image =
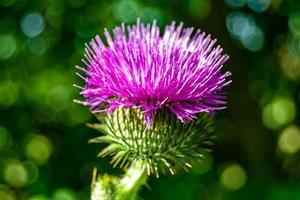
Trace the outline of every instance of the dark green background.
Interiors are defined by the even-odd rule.
[[[198,199],[204,200],[239,199],[295,200],[300,199],[300,160],[299,156],[300,144],[299,114],[300,88],[300,0],[156,0],[121,0],[117,1],[99,0],[0,0],[0,200],[82,200],[89,199],[89,189],[93,167],[97,167],[100,173],[106,172],[118,174],[123,172],[118,169],[111,169],[110,158],[96,158],[97,152],[104,146],[87,144],[87,140],[99,134],[86,127],[86,123],[96,121],[86,107],[73,103],[73,98],[80,98],[78,90],[72,86],[73,83],[84,84],[75,74],[75,65],[81,63],[85,43],[89,41],[98,33],[102,38],[104,26],[110,29],[122,22],[133,23],[139,15],[144,22],[151,22],[155,17],[162,29],[173,20],[184,22],[186,26],[193,26],[213,35],[231,58],[226,64],[225,68],[232,72],[233,83],[226,90],[228,94],[228,108],[218,113],[216,120],[216,134],[218,138],[212,155],[201,165],[196,167],[189,173],[181,172],[175,176],[163,176],[159,179],[150,178],[149,186],[142,189],[141,196],[147,199],[181,200]]]

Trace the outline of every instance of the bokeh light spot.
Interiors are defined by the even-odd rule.
[[[27,162],[23,162],[23,164],[27,172],[28,176],[28,183],[33,183],[38,180],[39,174],[39,172],[37,166],[35,165],[36,164],[30,161],[25,161]]]
[[[38,35],[44,31],[45,25],[43,16],[39,13],[35,12],[28,14],[23,17],[21,21],[21,27],[24,34],[29,37],[34,37]]]
[[[248,1],[246,0],[225,0],[225,4],[229,7],[234,9],[243,7],[246,3]]]
[[[294,119],[295,115],[295,110],[296,110],[294,102],[290,98],[284,97],[279,98],[273,102],[273,114],[277,122],[278,122],[281,124],[286,124],[290,122]]]
[[[291,36],[286,39],[285,39],[283,43],[278,51],[278,55],[281,68],[283,73],[290,79],[296,81],[300,79],[300,38],[299,38],[294,35],[295,36]]]
[[[190,0],[188,10],[189,8],[189,13],[194,17],[200,19],[202,19],[206,17],[210,14],[211,10],[211,0]]]
[[[254,19],[251,15],[241,12],[231,12],[226,18],[226,26],[232,37],[240,41],[245,48],[251,51],[257,51],[261,49],[264,45],[265,41],[265,37],[263,31],[259,28],[257,27]]]
[[[0,152],[6,150],[11,146],[12,142],[12,138],[8,130],[3,127],[0,126]]]
[[[300,36],[300,13],[294,13],[296,14],[291,14],[289,17],[289,19],[288,23],[290,31],[294,34],[298,36]]]
[[[27,46],[30,52],[34,53],[32,54],[40,55],[44,54],[47,48],[46,40],[41,37],[35,37],[33,38],[28,38],[27,42]]]
[[[138,6],[136,2],[132,0],[120,0],[116,2],[113,7],[113,14],[116,20],[129,23],[130,22],[134,22],[136,19],[138,10]]]
[[[45,164],[48,160],[51,154],[53,149],[52,144],[48,138],[43,135],[34,135],[30,137],[25,146],[25,152],[26,156],[34,161],[38,164],[41,165]]]
[[[45,20],[52,26],[57,27],[63,24],[63,19],[62,15],[65,10],[65,2],[63,1],[52,1],[51,3],[49,2],[48,6],[45,13]]]
[[[287,97],[277,97],[270,103],[265,107],[262,114],[263,116],[263,121],[266,127],[270,128],[271,129],[276,129],[284,125],[286,125],[294,120],[296,113],[296,109],[294,101],[291,98]]]
[[[243,167],[238,164],[231,164],[224,169],[221,176],[221,183],[226,189],[231,190],[237,190],[244,186],[246,182],[247,178],[247,175]]]
[[[50,99],[52,103],[51,105],[52,109],[56,112],[62,111],[68,104],[71,101],[70,92],[67,87],[60,85],[53,88],[49,91],[49,99]],[[56,106],[59,105],[61,106]],[[56,103],[53,103],[54,102]]]
[[[242,43],[245,47],[246,48],[251,51],[257,51],[261,49],[264,45],[265,39],[264,34],[260,28],[256,27],[255,28],[253,31],[254,32],[248,32],[248,33],[243,35],[241,39]]]
[[[26,169],[22,163],[15,161],[10,161],[12,162],[8,162],[4,170],[4,178],[7,183],[12,186],[18,188],[22,187],[26,185],[28,181],[28,175]]]
[[[204,155],[201,163],[195,164],[192,168],[192,172],[196,173],[197,174],[203,174],[207,172],[212,168],[213,162],[214,161],[212,156],[210,155],[212,154],[208,154]]]
[[[7,59],[12,56],[16,48],[16,42],[15,38],[11,35],[7,34],[8,35],[0,35],[0,59]]]
[[[151,23],[156,19],[158,23],[162,21],[163,17],[163,13],[160,9],[153,7],[145,7],[141,12],[140,18],[141,16],[141,21],[142,21],[146,23],[148,22]]]
[[[11,191],[7,190],[0,190],[0,199],[3,200],[16,200],[15,196],[14,195]]]
[[[262,12],[268,9],[269,6],[271,2],[271,0],[248,0],[248,7],[254,11],[257,12]]]
[[[65,9],[65,5],[63,1],[51,1],[53,2],[49,2],[46,12],[49,15],[53,16],[57,16],[61,15],[64,11]]]
[[[53,195],[52,200],[78,200],[76,196],[75,192],[70,189],[66,188],[60,188],[56,190]]]
[[[64,122],[66,125],[73,126],[77,124],[83,123],[87,122],[90,117],[89,111],[88,113],[87,110],[77,106],[73,104],[69,106],[67,112],[68,116]]]
[[[46,196],[42,195],[36,195],[31,197],[27,200],[49,200]]]
[[[294,56],[299,56],[300,54],[300,38],[293,36],[295,37],[289,37],[287,41],[288,49],[288,53],[290,53]]]
[[[13,82],[10,80],[5,80],[7,81],[0,82],[0,106],[7,107],[11,106],[12,105],[17,102],[19,95],[19,88],[17,84],[18,83]]]
[[[300,150],[300,128],[294,125],[291,125],[289,126],[283,130],[279,138],[278,145],[279,145],[279,149],[284,153],[291,154],[295,153]]]
[[[255,28],[255,22],[252,16],[242,12],[231,12],[226,18],[226,25],[228,30],[233,37],[237,39],[240,39],[246,35],[248,35],[249,32],[253,32]]]

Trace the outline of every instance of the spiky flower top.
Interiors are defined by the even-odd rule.
[[[102,154],[114,154],[117,162],[126,161],[144,160],[150,172],[154,172],[163,165],[172,172],[172,166],[189,166],[189,160],[195,160],[202,148],[204,138],[202,133],[211,132],[202,120],[208,118],[218,110],[225,108],[226,100],[222,89],[231,82],[227,78],[231,73],[221,71],[222,66],[228,58],[220,46],[216,46],[216,39],[199,30],[195,31],[193,27],[183,29],[183,22],[176,26],[175,22],[166,27],[162,37],[155,20],[152,24],[144,24],[137,20],[137,24],[127,27],[123,24],[113,30],[113,38],[106,29],[104,33],[107,44],[106,46],[98,35],[86,46],[84,62],[87,68],[77,67],[86,74],[80,76],[86,81],[81,93],[86,100],[79,103],[88,105],[93,112],[106,117],[103,121],[108,121],[105,138],[98,139],[112,144]],[[197,119],[201,117],[200,122],[190,122]],[[183,126],[182,130],[177,128]],[[121,117],[120,112],[124,112]],[[197,132],[196,127],[200,128]]]

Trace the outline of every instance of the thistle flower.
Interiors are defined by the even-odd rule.
[[[137,24],[126,28],[124,24],[113,29],[114,37],[112,38],[106,29],[104,33],[107,41],[107,47],[97,35],[86,47],[84,63],[87,65],[87,69],[77,66],[85,75],[77,74],[86,81],[81,93],[86,100],[78,102],[89,106],[104,124],[95,124],[91,126],[106,134],[90,141],[93,142],[105,142],[111,144],[98,155],[113,155],[113,163],[125,167],[140,160],[145,165],[149,174],[154,173],[158,176],[158,171],[175,173],[176,169],[181,168],[185,169],[191,167],[191,163],[200,161],[212,142],[212,115],[218,110],[225,108],[226,100],[222,89],[232,81],[226,79],[231,73],[221,71],[222,66],[228,58],[220,46],[216,46],[216,39],[199,30],[193,33],[193,27],[183,29],[183,22],[176,26],[175,22],[165,28],[164,34],[160,36],[160,31],[155,22],[145,25],[137,19]]]
[[[225,97],[222,91],[223,87],[231,82],[225,79],[231,74],[228,72],[222,74],[221,70],[223,63],[228,59],[228,55],[222,53],[223,49],[219,46],[215,47],[216,40],[211,38],[211,36],[198,30],[193,34],[193,27],[189,28],[183,29],[183,23],[176,27],[175,22],[166,27],[164,34],[160,37],[160,31],[156,23],[144,25],[137,19],[137,24],[132,26],[128,26],[126,35],[126,29],[124,24],[120,27],[114,28],[114,38],[112,38],[106,29],[105,34],[108,46],[104,45],[99,36],[96,36],[86,47],[86,51],[84,63],[88,66],[87,70],[83,68],[77,67],[86,74],[86,85],[81,93],[87,100],[81,103],[88,105],[93,112],[110,112],[121,106],[128,108],[136,107],[141,109],[147,124],[151,124],[153,117],[157,111],[166,108],[176,116],[181,122],[187,122],[196,118],[196,114],[204,112],[209,113],[215,113],[215,111],[225,108]]]

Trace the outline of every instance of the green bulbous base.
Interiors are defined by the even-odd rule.
[[[158,111],[155,115],[151,126],[145,124],[142,112],[138,109],[132,109],[119,108],[112,113],[104,116],[99,116],[99,120],[104,124],[92,124],[90,126],[104,133],[104,135],[90,140],[90,142],[103,143],[108,143],[109,145],[99,153],[99,156],[105,156],[109,155],[113,156],[112,162],[115,166],[119,165],[126,168],[138,161],[144,164],[148,175],[154,174],[158,177],[160,172],[164,173],[169,172],[174,175],[178,169],[183,169],[188,170],[194,163],[201,162],[205,154],[211,149],[212,141],[214,137],[212,134],[213,130],[213,122],[212,117],[205,113],[200,114],[196,120],[184,124],[171,113],[167,110]]]

